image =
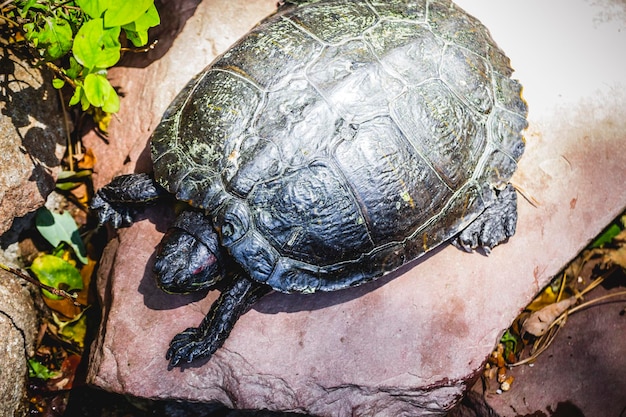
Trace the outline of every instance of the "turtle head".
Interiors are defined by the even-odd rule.
[[[184,211],[178,217],[176,221],[167,231],[157,249],[154,271],[156,275],[157,283],[161,289],[169,293],[188,293],[213,287],[223,276],[223,256],[218,242],[218,238],[208,217],[201,213],[190,211]]]

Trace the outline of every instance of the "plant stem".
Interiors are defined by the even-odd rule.
[[[52,287],[42,283],[28,275],[23,273],[17,269],[8,266],[0,263],[0,268],[21,278],[37,286],[46,290],[55,295],[60,296],[67,299],[71,301],[75,306],[83,308],[87,308],[88,307],[76,301],[75,300],[77,295],[69,293],[63,290]]]
[[[70,128],[67,113],[67,111],[62,91],[59,89],[58,91],[62,108],[62,113],[64,125],[64,129],[66,134],[69,170],[73,172],[74,170],[74,158],[73,145],[71,139]]]
[[[51,70],[60,78],[72,86],[75,90],[77,86],[75,82],[64,73],[63,70],[51,62],[45,62],[45,65]]]

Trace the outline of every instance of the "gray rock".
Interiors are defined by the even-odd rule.
[[[206,298],[165,295],[156,288],[151,272],[154,251],[172,215],[167,207],[155,207],[130,229],[121,230],[106,248],[99,274],[99,294],[103,301],[105,321],[92,348],[88,379],[106,390],[157,399],[169,398],[222,403],[232,408],[280,410],[322,416],[416,416],[444,414],[468,388],[503,331],[527,303],[578,251],[626,206],[623,171],[626,161],[622,146],[626,124],[625,67],[614,73],[606,72],[615,67],[611,54],[594,55],[592,71],[581,73],[580,52],[565,48],[580,28],[569,14],[554,43],[529,41],[521,36],[523,22],[518,16],[532,17],[541,5],[520,3],[515,15],[503,3],[465,0],[460,5],[483,21],[512,60],[530,106],[527,148],[514,182],[528,196],[537,201],[536,207],[520,197],[518,234],[487,257],[446,247],[389,277],[351,290],[313,296],[269,294],[240,319],[229,339],[210,361],[168,372],[165,354],[170,339],[179,331],[198,324],[217,295],[211,292]],[[146,82],[126,84],[134,112],[121,113],[112,141],[126,139],[133,141],[129,164],[116,172],[133,170],[161,113],[149,113],[165,106],[187,79],[169,78],[181,71],[197,72],[216,55],[197,53],[201,50],[217,52],[213,39],[222,39],[223,27],[211,25],[223,21],[238,27],[238,35],[226,37],[232,42],[272,9],[275,1],[254,2],[223,1],[201,3],[158,66],[130,70],[126,76]],[[552,21],[541,21],[530,34],[540,39],[555,39]],[[598,45],[614,45],[612,32],[590,29],[587,35]],[[575,84],[564,83],[564,67],[577,74]],[[179,63],[199,56],[207,61],[183,67]],[[133,121],[145,119],[139,132]],[[162,80],[155,90],[152,80]],[[143,159],[139,169],[148,167]],[[122,128],[131,124],[130,133]]]
[[[36,310],[30,293],[26,285],[5,271],[0,270],[0,364],[0,398],[4,399],[0,403],[0,416],[26,416],[28,412],[26,392],[28,373],[27,359],[34,354],[34,346],[38,325]]]
[[[16,245],[9,245],[16,241],[19,230],[31,224],[32,216],[26,216],[43,205],[54,187],[65,145],[65,139],[57,91],[53,88],[49,78],[39,70],[31,68],[28,63],[17,58],[5,49],[1,49],[0,56],[3,78],[0,100],[0,175],[0,240],[2,247],[0,258],[4,264],[10,263],[5,259],[5,251],[14,252]],[[0,416],[14,416],[26,415],[28,409],[25,402],[28,373],[27,358],[34,354],[34,341],[37,330],[37,317],[34,303],[25,283],[4,271],[0,271],[0,369]],[[29,217],[19,225],[13,220]]]
[[[57,90],[53,88],[49,78],[44,79],[44,75],[40,70],[31,68],[28,63],[17,58],[3,48],[0,53],[4,79],[0,96],[0,147],[1,151],[0,156],[0,235],[10,228],[14,218],[23,216],[43,205],[47,196],[54,188],[61,157],[65,148],[65,138]]]

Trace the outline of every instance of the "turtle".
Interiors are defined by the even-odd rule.
[[[448,0],[293,0],[280,3],[275,13],[266,18],[187,84],[170,105],[150,138],[153,172],[118,176],[96,193],[91,206],[100,221],[118,227],[129,226],[140,207],[169,195],[185,205],[157,248],[154,270],[158,286],[170,294],[217,289],[221,292],[199,327],[188,328],[173,338],[166,354],[170,368],[213,355],[223,344],[240,316],[261,297],[270,292],[305,293],[340,290],[369,282],[421,257],[446,241],[464,250],[487,253],[514,235],[517,222],[517,196],[510,180],[524,151],[527,110],[520,82],[512,78],[510,61],[482,23]]]

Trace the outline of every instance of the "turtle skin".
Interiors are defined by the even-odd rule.
[[[209,356],[221,346],[240,315],[261,296],[270,291],[309,293],[338,290],[366,283],[396,269],[451,239],[460,249],[488,251],[514,234],[517,220],[517,196],[509,181],[523,152],[527,110],[519,82],[512,79],[509,61],[482,24],[449,1],[356,1],[322,0],[285,3],[196,77],[176,96],[150,140],[154,175],[138,174],[121,177],[99,191],[92,205],[101,221],[121,225],[132,222],[132,208],[169,194],[191,206],[168,232],[158,250],[155,271],[159,285],[168,292],[186,292],[219,287],[223,292],[201,325],[176,335],[167,354],[172,366]]]

